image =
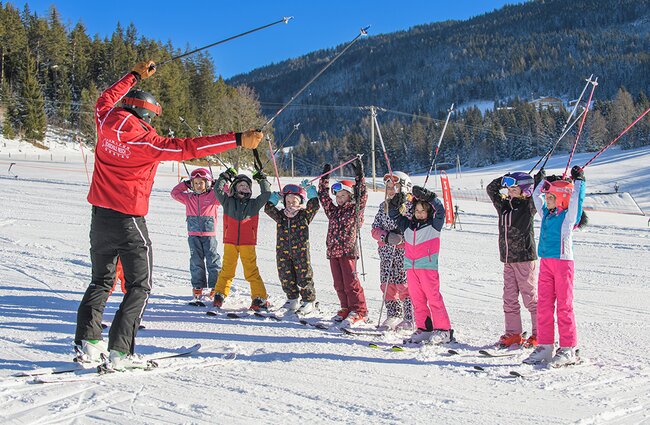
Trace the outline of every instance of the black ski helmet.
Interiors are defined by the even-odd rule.
[[[235,193],[237,184],[241,182],[246,182],[251,189],[252,191],[252,181],[248,176],[243,174],[240,174],[235,177],[230,185],[229,190],[229,195],[234,197]],[[249,196],[250,198],[250,193]]]
[[[128,110],[149,124],[150,124],[154,114],[158,117],[161,113],[161,107],[154,97],[154,96],[149,93],[139,89],[132,89],[122,98],[122,107],[127,110]]]

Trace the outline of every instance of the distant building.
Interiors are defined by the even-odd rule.
[[[559,110],[563,107],[564,103],[561,98],[552,97],[548,96],[546,97],[542,97],[531,101],[528,103],[535,106],[537,110]]]

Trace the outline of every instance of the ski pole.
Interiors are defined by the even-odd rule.
[[[327,173],[322,174],[310,180],[308,183],[311,183],[322,178],[323,176],[331,174],[332,172],[337,170],[351,163],[357,159],[358,157],[359,159],[363,157],[363,154],[360,154],[338,166],[334,168],[333,168]]]
[[[454,104],[452,103],[447,115],[445,123],[438,142],[435,152],[433,160],[429,169],[422,188],[425,188],[431,173],[435,165],[441,143],[443,139],[446,130],[451,114],[453,110]]]
[[[360,33],[340,52],[330,61],[313,77],[294,95],[263,125],[259,131],[264,131],[286,108],[323,73],[327,69],[354,44],[356,43],[358,39],[362,37],[367,35],[367,30],[371,27],[368,26],[360,29]]]
[[[592,83],[592,89],[586,105],[586,109],[581,121],[575,141],[562,177],[563,180],[566,176],[569,167],[578,144],[587,115],[587,112],[593,96],[593,94],[598,83],[597,84],[598,76]]]
[[[383,139],[378,121],[376,115],[377,115],[374,109],[373,109],[372,113],[372,117],[377,130],[384,157],[386,161],[389,173],[392,180],[393,172],[391,166],[391,165],[385,146]]]
[[[585,114],[586,108],[575,118],[568,128],[566,128],[554,144],[538,161],[531,169],[528,174],[531,174],[536,168],[543,159],[544,161],[540,169],[544,169],[550,157],[560,142],[565,136],[581,118]]]
[[[297,123],[289,134],[276,149],[273,153],[272,151],[272,157],[274,158],[293,134],[298,128],[300,125],[300,123]],[[271,160],[272,159],[269,159],[265,162],[263,167],[266,167]]]
[[[545,153],[532,168],[528,174],[531,174],[536,168],[542,160],[546,157],[546,161],[544,163],[541,168],[543,169],[548,159],[564,136],[568,132],[567,125],[577,110],[584,95],[593,77],[592,73],[588,79],[587,79],[582,91],[574,107],[566,121],[561,132],[561,136],[551,149]],[[574,122],[569,129],[575,124],[575,120]],[[584,112],[584,109],[581,114],[581,116]]]
[[[580,168],[584,169],[592,162],[602,153],[616,142],[628,131],[639,121],[647,114],[650,112],[650,108],[648,108],[638,117],[611,142],[606,146],[604,147],[593,157],[583,166]]]
[[[277,180],[279,192],[282,192],[282,188],[279,176],[279,174],[276,161],[271,142],[271,138],[267,134],[266,139],[269,145],[269,149],[273,163],[275,174]]]
[[[387,294],[389,285],[392,283],[388,282],[387,281],[385,289],[383,292],[382,303],[380,308],[380,312],[376,328],[379,329],[383,312],[383,307],[384,309]],[[396,246],[393,246],[393,248],[390,266],[388,270],[392,270],[394,263],[396,250]]]
[[[291,16],[287,17],[283,17],[282,19],[236,35],[196,49],[191,51],[171,58],[161,62],[161,63],[153,65],[153,69],[159,67],[168,63],[198,52],[212,47],[217,45],[222,44],[240,37],[244,36],[281,23],[287,24],[294,17]]]
[[[182,116],[179,116],[179,120],[196,136],[200,138],[202,131],[199,125],[199,128],[198,126],[199,132],[195,131],[187,122]],[[215,157],[220,164],[225,168],[227,169],[229,168],[221,159],[218,155]],[[208,160],[208,165],[210,169],[212,172],[211,168],[210,163]]]

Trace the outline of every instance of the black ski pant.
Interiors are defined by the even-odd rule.
[[[102,328],[101,323],[106,302],[113,284],[118,256],[121,260],[124,273],[126,293],[110,327],[108,345],[109,349],[133,354],[135,343],[135,337],[148,300],[152,285],[152,266],[153,262],[152,249],[144,217],[127,215],[114,210],[93,206],[90,234],[92,273],[92,280],[85,293],[78,310],[75,342],[79,344],[85,339],[102,339]]]

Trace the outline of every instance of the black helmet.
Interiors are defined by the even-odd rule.
[[[238,174],[233,180],[230,184],[229,191],[229,195],[234,197],[237,184],[241,182],[246,182],[251,189],[252,189],[252,180],[248,176],[243,174]]]
[[[154,97],[154,96],[149,93],[139,89],[133,89],[124,96],[122,100],[122,107],[125,109],[130,111],[146,122],[150,124],[154,114],[158,116],[161,114],[161,107]]]

